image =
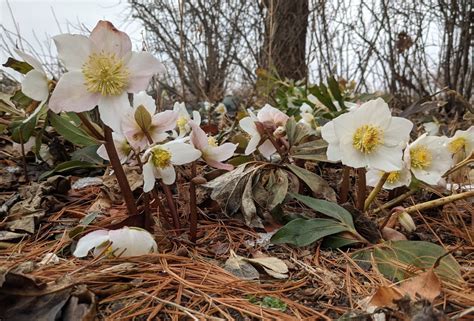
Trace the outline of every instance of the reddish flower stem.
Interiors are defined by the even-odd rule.
[[[165,196],[167,200],[168,206],[170,207],[170,211],[172,215],[173,223],[176,230],[180,230],[181,226],[180,225],[179,219],[176,207],[173,198],[172,192],[169,186],[165,184],[160,180],[160,183],[163,190],[165,194]]]
[[[364,209],[365,202],[366,196],[366,172],[365,168],[358,168],[357,170],[356,168],[357,174],[357,203],[356,201],[357,208],[361,211],[365,210]]]
[[[113,140],[112,133],[112,129],[105,125],[104,124],[105,147],[111,164],[114,170],[120,189],[125,201],[127,208],[129,216],[137,215],[138,211],[136,206],[134,197],[117,153]]]
[[[194,243],[196,242],[197,236],[197,225],[198,217],[196,201],[196,186],[192,179],[191,179],[189,188],[190,208],[190,241]],[[192,161],[191,168],[191,175],[193,179],[196,175],[196,163]]]
[[[346,203],[348,199],[349,190],[350,186],[350,167],[346,166],[344,166],[342,172],[342,179],[340,189],[340,203]]]

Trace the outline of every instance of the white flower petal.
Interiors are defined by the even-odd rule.
[[[92,249],[99,246],[105,242],[109,241],[109,232],[105,230],[96,230],[86,235],[79,240],[73,253],[74,256],[79,257],[83,257],[87,256],[88,252]]]
[[[134,109],[139,108],[137,107],[141,105],[145,107],[152,117],[154,115],[156,111],[156,107],[155,100],[149,95],[144,91],[143,91],[136,94],[134,95],[133,100],[133,105]]]
[[[254,152],[257,148],[258,144],[260,143],[261,137],[259,134],[255,134],[257,135],[252,136],[248,143],[246,148],[245,151],[245,155],[249,155]]]
[[[201,157],[201,152],[189,144],[183,143],[179,143],[171,142],[163,145],[171,154],[171,163],[175,165],[181,165],[189,163],[195,161]]]
[[[224,161],[232,157],[235,151],[238,146],[238,144],[229,143],[225,143],[217,147],[209,146],[205,153],[206,159],[208,158],[215,161],[220,162]]]
[[[122,119],[131,109],[128,98],[126,92],[121,95],[117,96],[101,96],[98,104],[99,108],[100,117],[103,122],[112,129],[117,132],[121,132],[121,123]]]
[[[244,117],[239,121],[239,125],[243,131],[244,130],[247,133],[252,136],[258,135],[258,131],[255,124],[255,120],[250,117]]]
[[[100,20],[92,31],[90,36],[90,40],[94,43],[96,52],[100,52],[103,51],[107,53],[112,53],[116,54],[119,59],[123,57],[131,52],[132,45],[129,36],[125,33],[115,28],[113,24],[108,21]]]
[[[41,62],[34,57],[30,55],[15,48],[14,51],[27,63],[33,67],[33,69],[34,69],[43,73],[44,74],[45,73],[42,65]]]
[[[87,111],[92,109],[99,103],[100,93],[92,93],[88,92],[84,84],[85,82],[83,75],[80,71],[71,71],[66,73],[61,77],[54,90],[49,101],[49,108],[54,112],[68,111],[79,112]]]
[[[266,158],[269,159],[276,151],[276,149],[272,143],[268,138],[267,140],[258,147],[259,152]]]
[[[375,187],[379,181],[384,172],[374,169],[369,169],[366,173],[366,183],[368,186]]]
[[[168,166],[164,168],[157,168],[158,176],[159,177],[161,178],[164,184],[169,185],[173,184],[175,182],[176,178],[176,174],[175,170],[173,166]]]
[[[198,125],[202,124],[201,123],[201,116],[199,112],[198,111],[194,111],[192,112],[193,116],[193,121]]]
[[[22,82],[22,92],[27,96],[37,101],[42,101],[47,99],[49,94],[48,84],[48,80],[46,76],[43,72],[33,69],[26,74],[24,79]]]
[[[367,163],[365,158],[363,154],[354,148],[352,142],[352,138],[349,140],[341,141],[340,147],[341,153],[341,162],[345,165],[350,166],[355,168],[359,168],[366,167]]]
[[[100,158],[101,157],[103,159],[108,161],[109,159],[109,157],[104,144],[100,145],[96,152]]]
[[[391,113],[387,103],[381,98],[376,98],[378,99],[368,101],[368,102],[362,104],[361,106],[354,110],[353,114],[360,116],[364,118],[366,124],[376,125],[385,130],[390,124],[391,118]]]
[[[384,145],[391,146],[405,146],[408,142],[410,133],[413,127],[413,123],[409,120],[404,118],[398,117],[392,117],[389,127],[384,131]]]
[[[111,230],[109,233],[110,237],[111,245],[114,255],[122,257],[126,257],[135,256],[145,255],[157,251],[157,245],[151,234],[148,232],[139,228],[133,227],[134,228],[124,227],[117,230]]]
[[[144,181],[143,192],[147,192],[151,191],[154,187],[155,183],[155,176],[156,172],[155,171],[154,166],[151,161],[148,161],[147,163],[143,165],[143,177]]]
[[[402,159],[403,153],[401,148],[395,147],[389,147],[381,145],[374,151],[366,155],[366,159],[369,167],[380,170],[385,172],[400,171],[403,165]]]
[[[93,49],[93,45],[89,38],[82,35],[62,34],[57,36],[53,37],[53,39],[57,48],[58,54],[59,59],[63,62],[65,66],[68,71],[80,71],[83,65],[88,59]]]
[[[130,72],[129,85],[127,91],[133,93],[140,92],[138,91],[146,90],[149,84],[151,77],[156,74],[161,74],[165,72],[164,66],[154,57],[150,53],[144,52],[132,52],[127,63],[127,67]]]

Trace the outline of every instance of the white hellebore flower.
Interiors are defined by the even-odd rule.
[[[256,126],[255,122],[259,122],[272,133],[276,131],[280,132],[276,129],[284,128],[289,117],[284,113],[277,109],[267,104],[263,108],[259,110],[256,117],[252,112],[249,111],[249,116],[241,119],[239,122],[240,127],[248,134],[251,136],[244,154],[248,155],[254,152],[257,148],[264,157],[268,159],[277,151],[269,139],[266,140],[259,146],[261,140],[261,136]]]
[[[398,187],[405,186],[409,186],[411,182],[411,173],[406,163],[403,163],[403,166],[401,170],[397,171],[390,172],[383,186],[384,189],[391,190]],[[366,175],[367,185],[370,186],[375,187],[385,172],[374,169],[369,169]]]
[[[404,118],[398,117],[392,117],[388,105],[380,98],[367,102],[350,112],[339,116],[322,127],[321,132],[323,139],[328,142],[327,156],[330,161],[340,161],[344,164],[356,168],[367,167],[387,172],[400,171],[403,164],[402,160],[403,150],[407,143],[409,138],[409,134],[413,126],[412,122]]]
[[[214,111],[220,115],[225,115],[227,113],[227,109],[225,104],[221,102],[222,103],[219,103],[215,109],[216,110]]]
[[[49,81],[41,63],[34,57],[19,50],[15,49],[15,51],[24,61],[34,68],[28,72],[22,82],[22,87],[21,89],[24,94],[30,98],[37,101],[44,101],[48,98],[49,94],[49,88],[48,83]]]
[[[199,112],[197,111],[193,111],[192,114],[193,115],[192,119],[186,108],[185,103],[180,103],[176,102],[173,107],[173,111],[177,112],[179,116],[176,122],[176,127],[177,125],[179,133],[178,137],[183,137],[191,131],[191,128],[188,121],[192,120],[198,125],[200,125],[201,121],[201,116]]]
[[[77,257],[85,257],[91,249],[94,249],[94,256],[98,256],[103,252],[107,255],[112,255],[116,257],[125,257],[145,255],[150,253],[157,252],[157,244],[151,234],[145,230],[135,227],[125,227],[115,230],[96,230],[86,235],[79,240],[73,255]]]
[[[197,124],[190,120],[189,124],[192,128],[190,139],[194,147],[201,151],[202,154],[201,157],[209,166],[220,169],[229,170],[233,170],[233,165],[221,163],[230,158],[234,153],[238,145],[239,144],[225,143],[219,146],[218,146],[215,138],[211,136],[208,137],[206,133]]]
[[[60,79],[51,97],[49,105],[50,109],[55,112],[66,111],[81,112],[91,110],[97,105],[103,122],[115,131],[120,131],[121,116],[130,108],[127,93],[136,93],[146,89],[152,76],[165,70],[163,65],[148,52],[132,52],[131,40],[127,34],[118,30],[109,21],[99,21],[89,37],[81,35],[64,34],[53,37],[57,48],[59,57],[68,71]]]
[[[154,143],[162,142],[169,136],[166,132],[175,128],[176,122],[178,117],[178,113],[170,110],[165,111],[155,114],[156,110],[155,102],[152,97],[147,94],[143,91],[135,95],[133,101],[133,110],[129,110],[123,117],[121,125],[122,132],[131,146],[135,149],[143,150],[150,144],[149,139]]]
[[[201,152],[189,144],[179,141],[173,141],[160,145],[156,145],[147,150],[144,156],[149,158],[143,168],[143,172],[144,184],[143,188],[144,192],[148,192],[152,190],[154,186],[156,178],[161,178],[164,184],[169,185],[173,184],[175,182],[176,176],[174,165],[183,165],[194,161],[201,157]]]
[[[125,137],[118,133],[114,132],[113,131],[112,136],[115,148],[117,152],[117,154],[122,164],[126,162],[129,158],[132,149]],[[102,159],[106,160],[110,160],[104,144],[103,144],[97,149],[97,153]]]
[[[419,180],[431,185],[436,185],[441,180],[442,176],[452,165],[452,159],[447,147],[448,139],[447,137],[429,136],[425,133],[418,138],[405,149],[404,158],[415,177]]]
[[[448,142],[448,148],[451,153],[456,154],[460,152],[464,152],[465,157],[470,156],[474,150],[474,126],[471,126],[470,128],[464,131],[458,130],[453,137],[450,138]]]

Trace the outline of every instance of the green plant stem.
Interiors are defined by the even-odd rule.
[[[114,170],[120,189],[125,201],[129,216],[137,215],[138,211],[136,206],[134,197],[132,192],[127,178],[122,166],[115,147],[114,144],[112,134],[112,129],[105,125],[104,124],[105,147],[111,164]]]
[[[366,172],[365,168],[358,168],[357,170],[356,168],[357,176],[357,203],[356,201],[357,208],[361,211],[363,211],[366,197],[366,187],[367,189],[366,182]]]
[[[386,181],[390,173],[384,173],[378,182],[365,201],[364,206],[364,211],[367,211],[370,205],[378,194],[382,188]]]
[[[413,206],[406,208],[404,211],[410,214],[411,213],[421,211],[423,210],[441,206],[455,201],[471,197],[474,197],[474,191],[469,191],[461,193],[452,195],[438,199],[417,204]]]
[[[340,203],[346,203],[348,199],[348,195],[350,186],[350,167],[346,166],[343,167],[341,186],[340,187]]]
[[[189,187],[190,211],[190,241],[194,243],[196,242],[197,238],[197,225],[198,217],[196,199],[196,186],[192,179],[196,176],[196,163],[192,161],[191,168],[191,174],[192,178],[191,178]]]
[[[413,189],[387,202],[378,208],[373,211],[373,213],[377,213],[383,210],[391,207],[401,202],[407,198],[408,197],[416,193],[417,191],[417,189]]]

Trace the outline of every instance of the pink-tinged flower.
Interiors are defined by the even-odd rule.
[[[132,149],[125,137],[118,133],[114,132],[113,131],[112,135],[115,148],[117,152],[117,154],[122,164],[128,161]],[[97,154],[102,158],[105,160],[109,160],[109,157],[105,147],[106,146],[102,144],[97,150]]]
[[[220,169],[228,170],[232,170],[233,166],[231,164],[227,164],[221,163],[230,158],[234,153],[238,145],[230,143],[225,143],[219,146],[218,146],[215,138],[211,136],[208,137],[206,133],[197,124],[190,120],[189,125],[191,126],[192,130],[190,137],[191,142],[195,148],[201,151],[202,154],[201,157],[209,166]]]
[[[49,81],[41,63],[37,59],[30,55],[19,50],[15,49],[15,52],[28,64],[34,68],[27,73],[26,73],[25,77],[22,82],[22,91],[25,95],[34,100],[39,101],[44,101],[48,98],[49,94],[49,90],[48,83]]]
[[[163,141],[169,136],[166,132],[175,128],[178,117],[178,113],[170,110],[155,114],[156,110],[155,100],[144,92],[141,92],[134,96],[133,103],[133,110],[128,111],[123,118],[121,126],[123,135],[134,149],[144,150],[149,144],[148,135],[155,144]],[[143,118],[147,118],[151,121],[147,124],[143,124]],[[137,115],[144,112],[147,115]],[[137,121],[137,116],[141,120]],[[143,109],[139,107],[143,105]],[[143,125],[147,128],[142,128]]]
[[[199,112],[197,111],[193,111],[192,114],[192,119],[186,108],[185,103],[180,103],[176,102],[173,107],[173,111],[177,112],[179,116],[176,122],[176,126],[178,129],[178,133],[179,131],[178,137],[183,137],[191,131],[191,128],[189,124],[188,124],[190,120],[194,121],[197,125],[200,125],[201,121],[201,116]]]
[[[165,70],[163,65],[148,52],[131,52],[132,43],[128,35],[118,30],[109,21],[99,21],[89,37],[81,35],[64,34],[53,37],[57,48],[58,54],[68,71],[60,79],[50,99],[49,106],[53,112],[67,111],[80,112],[91,110],[98,104],[101,120],[112,129],[120,131],[120,124],[121,118],[130,107],[127,93],[136,93],[146,89],[152,76]]]
[[[157,246],[156,242],[151,234],[145,230],[135,227],[125,227],[115,230],[97,230],[87,234],[79,240],[73,254],[76,257],[86,257],[90,250],[94,249],[93,256],[97,256],[103,253],[108,256],[119,257],[127,257],[145,255],[150,253],[157,252]]]
[[[249,111],[249,116],[241,119],[239,123],[240,127],[250,136],[250,138],[244,154],[248,155],[254,152],[258,148],[259,152],[266,158],[268,159],[277,151],[269,139],[265,140],[259,147],[260,142],[262,138],[256,126],[255,122],[259,122],[272,133],[277,129],[285,126],[287,121],[289,118],[286,114],[275,108],[267,104],[263,108],[259,110],[256,117],[252,112]]]
[[[193,162],[194,161],[201,157],[201,152],[192,146],[181,141],[172,141],[161,145],[156,145],[152,147],[145,152],[144,157],[149,157],[146,163],[143,167],[143,172],[144,184],[143,188],[144,192],[148,192],[152,190],[154,186],[156,178],[160,178],[166,185],[170,185],[174,183],[176,179],[176,173],[173,165],[181,165]]]

